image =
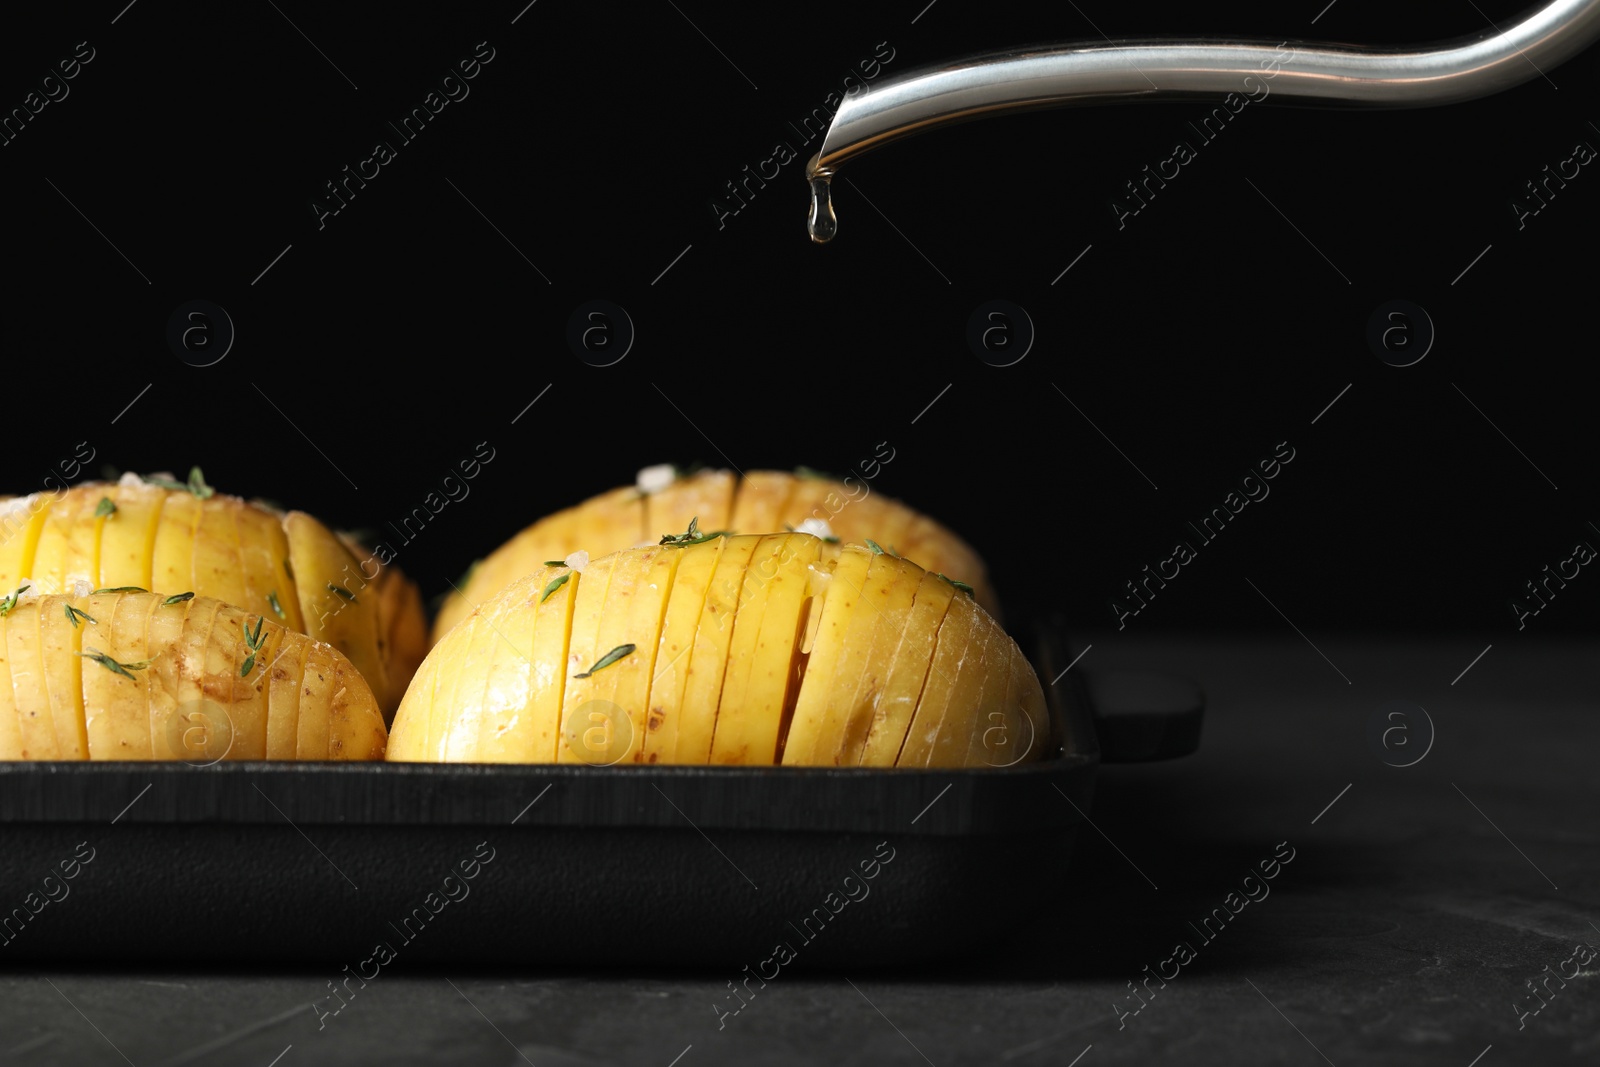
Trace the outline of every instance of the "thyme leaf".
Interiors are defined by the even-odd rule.
[[[87,652],[74,652],[77,656],[93,660],[112,672],[133,680],[137,680],[129,671],[146,669],[150,664],[149,660],[132,663],[119,663],[110,656],[91,649]]]
[[[603,656],[587,671],[574,675],[574,679],[582,679],[590,677],[593,673],[613,664],[630,655],[636,650],[636,645],[631,643],[617,646]]]
[[[567,572],[553,579],[547,584],[542,593],[539,602],[541,604],[557,591],[558,589],[569,581],[571,577],[571,571]]]

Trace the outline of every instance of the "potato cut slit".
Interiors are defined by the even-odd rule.
[[[269,678],[269,696],[267,712],[268,734],[268,758],[295,759],[298,754],[298,727],[299,701],[303,683],[306,656],[303,642],[294,641],[286,634],[278,651],[267,667]],[[287,746],[287,754],[273,755],[271,739],[275,736]],[[285,671],[286,677],[280,681],[276,676],[278,670]]]
[[[575,708],[567,707],[575,675],[587,671],[607,650],[598,648],[599,636],[614,569],[614,558],[602,557],[587,564],[586,572],[599,572],[597,581],[591,580],[582,584],[572,594],[573,614],[568,629],[568,655],[563,664],[562,702],[557,725],[559,735],[557,762],[583,762],[567,733],[568,720]]]
[[[85,619],[81,619],[78,627],[73,628],[71,637],[73,657],[70,674],[79,751],[84,759],[88,759],[90,755],[86,728],[87,718],[87,706],[83,687],[82,672],[87,661],[76,654],[82,651],[82,641],[85,627],[92,625]],[[66,602],[72,606],[87,605],[87,597],[81,600],[75,598]]]
[[[730,649],[747,575],[759,538],[752,535],[740,535],[724,545],[709,582],[704,609],[692,637],[673,763],[706,763],[710,757],[725,682]]]
[[[916,731],[920,729],[925,733],[931,728],[937,730],[937,721],[929,723],[929,719],[936,719],[943,714],[943,707],[931,707],[928,702],[930,695],[929,687],[948,642],[970,640],[970,630],[952,621],[948,607],[939,624],[923,685],[896,754],[894,765],[900,767]],[[954,684],[954,678],[945,678],[939,671],[947,692],[943,695],[947,701]],[[925,747],[931,750],[931,740],[917,744],[919,750]],[[962,661],[957,659],[956,667],[958,671]],[[961,635],[954,633],[958,629],[963,631]],[[956,603],[952,597],[951,607]]]
[[[167,498],[163,493],[150,513],[145,532],[140,580],[136,583],[139,587],[148,589],[152,588],[154,560],[157,534]]]
[[[773,759],[773,764],[782,764],[789,733],[809,659],[808,651],[803,651],[802,646],[806,644],[811,611],[816,598],[808,595],[802,602],[798,617],[790,663],[789,679],[785,693],[777,735],[777,744]]]
[[[646,716],[645,762],[673,763],[677,761],[678,742],[687,710],[684,699],[690,675],[698,630],[707,613],[706,607],[730,537],[722,537],[710,542],[677,550],[683,555],[675,571],[672,595],[667,598],[658,632],[656,657],[652,666]]]

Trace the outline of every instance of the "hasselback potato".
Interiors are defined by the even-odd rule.
[[[880,548],[828,542],[805,534],[705,535],[692,528],[661,543],[570,565],[543,562],[464,618],[429,652],[394,720],[387,758],[408,761],[783,764],[835,766],[1002,766],[1046,754],[1050,730],[1040,683],[1016,645],[963,586]]]
[[[755,534],[783,532],[786,527],[838,537],[842,542],[864,544],[867,539],[971,586],[979,603],[993,614],[998,610],[982,560],[962,539],[929,517],[871,490],[862,479],[838,480],[808,472],[751,471],[742,477],[723,469],[674,478],[670,466],[643,470],[638,485],[618,488],[535,522],[478,563],[458,590],[446,599],[434,625],[435,642],[478,606],[542,564],[581,550],[596,558],[685,530],[691,519],[697,519],[699,530]],[[658,482],[649,477],[654,471],[665,472]]]
[[[179,759],[200,764],[226,759],[377,760],[383,757],[387,730],[374,695],[360,673],[335,649],[269,619],[209,597],[104,589],[77,595],[10,595],[0,600],[0,759],[63,760],[132,760]]]
[[[79,581],[93,588],[135,587],[167,594],[189,592],[218,599],[328,643],[344,654],[366,679],[386,714],[392,715],[428,645],[426,621],[417,587],[387,561],[373,556],[302,511],[281,512],[212,490],[196,470],[185,485],[164,477],[123,476],[120,482],[87,482],[66,490],[0,500],[0,595],[11,593],[27,578],[41,594],[71,593]]]

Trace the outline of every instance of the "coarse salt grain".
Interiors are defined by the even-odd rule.
[[[637,474],[636,487],[640,492],[649,494],[661,491],[672,485],[676,479],[676,471],[672,464],[658,464],[641,469]]]
[[[814,536],[825,539],[836,537],[827,520],[813,517],[806,519],[795,528],[795,532]]]

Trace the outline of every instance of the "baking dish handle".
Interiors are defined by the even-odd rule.
[[[1198,750],[1204,709],[1204,695],[1198,684],[1188,679],[1155,672],[1086,672],[1085,681],[1102,763],[1132,763],[1171,759],[1189,755]]]

